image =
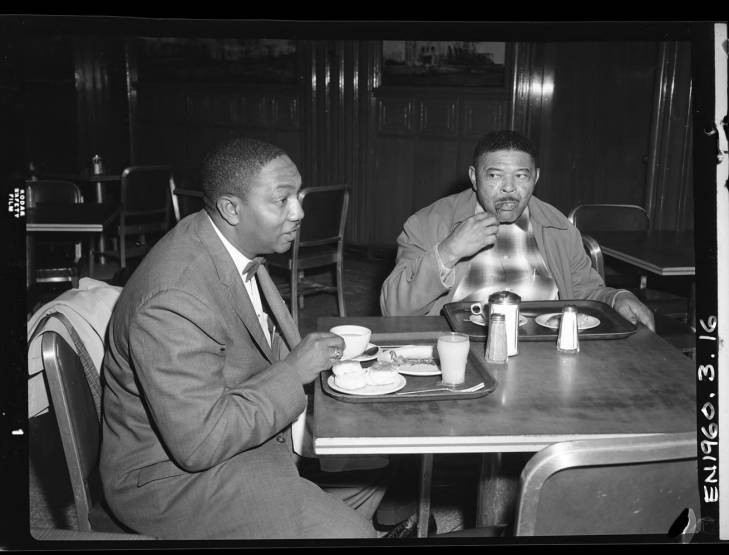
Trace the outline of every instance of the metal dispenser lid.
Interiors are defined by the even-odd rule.
[[[489,304],[517,304],[521,302],[521,297],[518,295],[510,291],[500,291],[493,294],[489,296],[488,301]]]

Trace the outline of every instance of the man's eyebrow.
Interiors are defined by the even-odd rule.
[[[501,167],[488,167],[483,171],[508,171]],[[530,172],[531,174],[531,169],[528,167],[520,167],[522,168],[517,168],[513,171],[523,171]]]

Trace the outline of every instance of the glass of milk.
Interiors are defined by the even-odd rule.
[[[442,376],[442,384],[452,386],[464,383],[467,358],[469,351],[470,342],[468,335],[452,332],[440,336],[437,341],[437,348]]]

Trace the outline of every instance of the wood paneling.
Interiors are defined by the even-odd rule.
[[[657,44],[650,42],[631,43],[623,42],[578,43],[540,43],[544,69],[532,68],[533,86],[542,94],[528,96],[539,109],[538,134],[535,138],[539,143],[541,175],[536,194],[566,213],[579,203],[626,203],[643,205],[657,54]],[[553,73],[553,84],[548,83]]]
[[[693,229],[693,212],[692,145],[692,131],[691,99],[692,93],[690,44],[686,42],[665,42],[660,44],[658,75],[654,89],[654,107],[651,124],[651,135],[645,196],[645,205],[651,220],[651,228],[673,230]]]
[[[472,90],[465,88],[392,87],[372,90],[377,125],[370,136],[375,148],[368,162],[376,168],[367,189],[386,191],[395,202],[386,201],[387,197],[375,196],[376,204],[370,213],[377,213],[377,221],[370,226],[366,241],[373,246],[393,247],[405,221],[411,214],[442,197],[459,191],[470,186],[467,174],[475,144],[484,133],[505,127],[508,107],[508,91],[499,89]]]

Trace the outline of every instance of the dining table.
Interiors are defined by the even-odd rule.
[[[93,185],[93,202],[111,204],[118,203],[119,199],[119,194],[110,194],[109,187],[115,184],[118,186],[121,182],[121,173],[117,173],[106,171],[100,174],[96,174],[88,170],[84,170],[75,173],[61,172],[43,172],[40,178],[57,179],[73,182],[77,184],[86,184]],[[97,234],[97,249],[100,253],[106,251],[106,241],[103,233]],[[99,254],[99,260],[100,264],[105,264],[105,257]],[[89,203],[89,198],[84,201]]]
[[[26,273],[27,283],[30,283],[34,268],[33,255],[33,235],[39,233],[54,233],[87,234],[88,242],[89,276],[94,277],[94,237],[100,236],[116,218],[120,209],[118,205],[110,203],[81,203],[66,205],[45,205],[31,208],[26,211]]]
[[[418,537],[427,537],[433,457],[435,453],[482,453],[482,461],[478,486],[477,527],[497,524],[493,497],[499,489],[493,458],[502,452],[534,453],[552,444],[570,440],[629,437],[696,431],[695,364],[678,350],[644,326],[638,324],[634,333],[615,339],[581,340],[579,353],[568,354],[557,351],[555,341],[519,341],[518,355],[509,357],[507,363],[495,364],[485,361],[483,341],[470,341],[470,352],[496,384],[488,394],[473,398],[416,399],[363,402],[345,402],[326,391],[323,380],[318,381],[314,391],[313,422],[314,450],[317,456],[335,455],[416,454],[420,456]],[[376,345],[397,344],[434,344],[439,336],[452,330],[444,316],[320,317],[317,323],[318,330],[325,331],[336,325],[357,324],[372,329],[371,341]]]
[[[648,231],[629,231],[589,232],[591,236],[598,242],[604,255],[629,264],[637,268],[659,276],[695,276],[694,233],[689,231],[646,230]],[[692,281],[689,293],[688,313],[690,326],[695,330],[695,282]],[[641,277],[641,288],[646,288],[646,277]]]

